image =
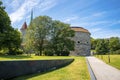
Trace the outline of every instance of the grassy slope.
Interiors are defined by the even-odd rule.
[[[60,69],[45,73],[39,74],[41,73],[26,76],[20,77],[13,80],[90,80],[90,78],[86,63],[85,58],[83,57],[72,57],[75,58],[75,61],[69,65],[65,67],[61,68]]]
[[[101,59],[108,64],[110,64],[110,65],[115,67],[120,70],[120,55],[110,55],[110,63],[108,63],[108,55],[98,55],[100,56],[97,55],[96,57]]]
[[[61,56],[63,57],[59,56],[37,56],[31,55],[33,56],[21,55],[17,55],[19,56],[13,55],[0,55],[0,61],[5,60],[37,60],[50,59],[66,59],[71,58],[73,57],[65,56]]]

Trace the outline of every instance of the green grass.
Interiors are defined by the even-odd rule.
[[[42,60],[46,59],[44,60],[48,59],[46,60],[51,59],[65,59],[68,58],[66,59],[71,58],[73,57],[65,56],[60,57],[62,56],[38,56],[30,55],[32,56],[22,55],[0,55],[0,61],[5,60]]]
[[[110,64],[108,60],[108,55],[96,55],[96,57],[102,60],[108,64],[114,67],[115,67],[120,70],[120,55],[110,55]]]
[[[73,62],[69,65],[65,67],[52,71],[51,71],[44,73],[40,73],[29,75],[24,76],[13,79],[16,80],[90,80],[90,78],[86,63],[85,57],[71,57],[75,59],[74,62]],[[63,58],[65,57],[60,57]]]
[[[13,56],[7,55],[0,55],[0,61],[5,60],[41,60],[56,59],[66,59],[73,58],[75,59],[74,62],[73,62],[69,65],[65,67],[52,71],[44,72],[45,73],[40,73],[29,75],[24,76],[13,79],[16,80],[90,80],[90,76],[88,70],[86,62],[85,57],[78,57],[62,56],[37,56],[31,55],[33,56],[21,55],[15,56],[11,55]]]

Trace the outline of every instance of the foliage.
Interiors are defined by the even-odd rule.
[[[120,48],[119,50],[114,51],[113,50],[111,54],[120,54]]]
[[[112,38],[100,39],[95,39],[91,38],[91,49],[96,51],[96,53],[101,54],[111,53],[112,54],[120,54],[119,49],[120,51],[120,38],[116,37],[110,37]]]
[[[98,40],[91,37],[91,49],[94,50],[95,50],[96,46]]]
[[[13,31],[11,31],[11,33],[8,34],[8,37],[6,39],[4,43],[8,44],[6,46],[9,49],[9,53],[7,54],[14,55],[14,54],[18,54],[16,52],[20,48],[20,44],[21,44],[20,33],[18,30],[15,30],[13,29]],[[8,45],[9,44],[9,45]]]
[[[54,55],[53,51],[49,49],[45,49],[44,51],[44,55],[49,56],[53,56]]]
[[[108,44],[107,40],[102,39],[98,40],[98,41],[95,49],[98,54],[104,54],[108,53],[109,49],[108,51]]]
[[[50,17],[46,16],[40,16],[38,17],[33,20],[31,25],[29,26],[26,37],[26,46],[30,47],[29,49],[29,51],[31,47],[39,53],[38,54],[38,55],[42,55],[42,52],[45,46],[45,42],[47,38],[47,36],[49,33],[50,28],[52,24],[52,21]]]
[[[7,48],[9,50],[8,54],[11,54],[9,55],[14,54],[15,54],[15,52],[20,46],[21,41],[20,38],[20,32],[19,34],[18,30],[16,30],[13,28],[12,28],[10,20],[8,15],[5,11],[4,9],[6,9],[2,6],[2,2],[0,0],[0,50]]]
[[[22,55],[23,54],[23,50],[21,49],[19,49],[15,51],[16,55]]]
[[[69,52],[70,50],[74,50],[74,40],[73,42],[70,38],[74,36],[74,31],[70,29],[70,25],[68,24],[62,23],[64,22],[56,21],[57,20],[53,21],[51,33],[51,36],[50,34],[51,38],[49,42],[49,45],[47,46],[50,46],[55,54],[59,56],[59,55],[63,55],[63,52]]]
[[[117,37],[111,37],[109,41],[109,46],[111,54],[112,52],[120,49],[120,39]]]
[[[8,31],[12,29],[10,25],[10,20],[7,13],[6,13],[4,9],[6,9],[2,6],[2,2],[0,0],[0,49],[4,47],[3,41],[4,43],[4,37],[5,39],[7,32],[8,34]]]
[[[55,55],[53,54],[60,55],[64,55],[62,54],[64,51],[66,55],[66,52],[70,52],[69,51],[74,49],[74,40],[73,42],[70,38],[74,36],[74,31],[70,29],[70,25],[59,21],[53,20],[49,17],[47,16],[40,16],[36,18],[32,21],[32,25],[31,23],[28,29],[27,28],[26,40],[25,47],[26,45],[26,50],[30,51],[32,48],[38,55],[42,55],[44,52],[44,55]],[[51,53],[48,53],[49,52]]]
[[[0,54],[4,54],[8,53],[8,49],[7,48],[3,48],[0,50]]]

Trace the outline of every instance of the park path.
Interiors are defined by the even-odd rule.
[[[97,80],[120,80],[120,70],[117,69],[105,63],[101,60],[96,58],[97,57],[90,56],[88,57],[86,57],[88,62],[90,65]]]

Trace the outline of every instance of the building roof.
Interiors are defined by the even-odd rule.
[[[85,29],[82,27],[80,27],[72,26],[71,29],[77,32],[81,32],[90,33],[87,29]]]
[[[27,25],[25,21],[20,30],[23,30],[27,29]]]

